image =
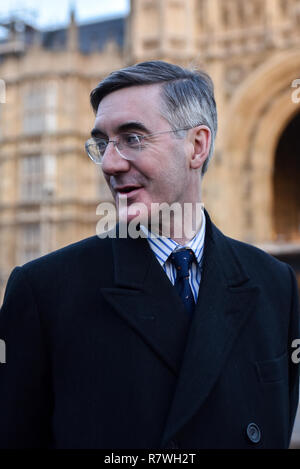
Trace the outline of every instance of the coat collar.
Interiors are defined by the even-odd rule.
[[[134,239],[129,237],[119,238],[118,237],[113,240],[113,256],[115,279],[116,286],[134,288],[143,288],[149,269],[155,258],[145,238],[141,237]],[[240,262],[237,255],[234,252],[228,238],[213,224],[208,213],[205,208],[206,224],[204,255],[203,268],[210,270],[210,262],[218,263],[223,279],[229,286],[234,285],[241,285],[249,280],[249,276]],[[157,269],[156,274],[162,273],[162,269]]]

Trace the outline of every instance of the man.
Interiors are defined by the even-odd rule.
[[[96,117],[91,139],[85,145],[90,157],[99,164],[115,199],[120,221],[115,237],[108,233],[86,239],[14,269],[9,279],[0,316],[0,337],[6,342],[6,363],[0,366],[0,447],[106,448],[288,448],[298,401],[298,364],[292,356],[299,333],[299,315],[296,280],[291,268],[254,247],[227,237],[217,229],[201,206],[201,181],[213,152],[217,121],[212,82],[206,74],[187,70],[164,62],[154,60],[113,72],[91,92],[91,101]],[[157,203],[170,207],[175,204],[183,209],[183,217],[172,212],[168,223],[160,216],[151,224],[158,212]],[[138,218],[140,236],[131,236],[131,225]],[[125,225],[127,236],[119,236]]]

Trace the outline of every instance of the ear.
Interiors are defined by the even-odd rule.
[[[194,128],[191,136],[193,147],[193,152],[190,159],[190,167],[193,169],[198,169],[202,167],[204,163],[208,156],[211,144],[211,132],[209,128],[205,125],[201,125]]]

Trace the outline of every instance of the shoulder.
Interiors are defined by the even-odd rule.
[[[268,283],[274,287],[279,284],[282,287],[283,282],[290,284],[291,280],[294,281],[294,273],[291,267],[287,264],[279,260],[265,251],[257,247],[247,243],[225,236],[226,239],[234,254],[239,260],[240,263],[248,273],[249,275],[257,279]]]
[[[66,246],[42,256],[27,263],[22,266],[23,271],[31,271],[37,269],[41,269],[54,267],[56,268],[66,266],[73,266],[79,263],[89,264],[96,258],[108,256],[111,249],[111,240],[107,238],[100,239],[98,236],[92,236]]]
[[[224,235],[227,241],[230,245],[233,251],[240,256],[247,262],[262,263],[270,266],[276,268],[282,268],[285,264],[284,262],[280,261],[270,254],[258,247]]]
[[[277,259],[269,253],[258,247],[230,237],[225,235],[224,235],[227,241],[230,245],[234,252],[243,257],[243,259],[250,261],[254,259],[256,263],[259,262],[265,264],[270,265],[270,267],[279,268],[279,269],[286,265],[285,263]]]
[[[239,265],[241,269],[253,277],[253,275],[266,274],[271,272],[278,276],[282,275],[286,276],[291,274],[288,272],[292,269],[287,264],[277,259],[273,256],[260,248],[255,246],[228,236],[219,229],[211,220],[209,215],[206,210],[205,213],[207,222],[206,227],[206,236],[208,239],[208,244],[210,239],[215,247],[216,247],[224,264],[226,263]]]
[[[54,292],[58,288],[63,289],[65,287],[78,284],[83,281],[88,281],[97,276],[100,282],[102,277],[109,274],[107,266],[112,270],[112,241],[109,237],[101,239],[97,236],[93,236],[68,245],[15,268],[12,272],[8,284],[13,286],[22,283],[32,288],[39,288],[45,294],[50,291]]]

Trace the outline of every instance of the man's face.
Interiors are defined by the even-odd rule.
[[[165,202],[169,204],[176,202],[182,203],[192,200],[187,200],[190,172],[188,153],[192,150],[187,138],[180,139],[175,137],[173,133],[166,133],[149,138],[143,141],[143,148],[134,161],[121,158],[111,142],[107,147],[103,158],[102,167],[104,176],[116,202],[117,210],[120,206],[120,200],[126,198],[127,206],[133,208],[136,203],[143,203],[145,208],[144,213],[138,213],[149,220],[152,202],[160,203]],[[140,135],[144,135],[171,130],[170,125],[160,112],[161,100],[160,94],[161,90],[160,85],[148,85],[144,86],[135,86],[115,91],[103,98],[98,107],[93,134],[100,138],[115,140],[124,131]],[[124,213],[118,213],[123,220],[128,222],[138,214],[132,214]]]

